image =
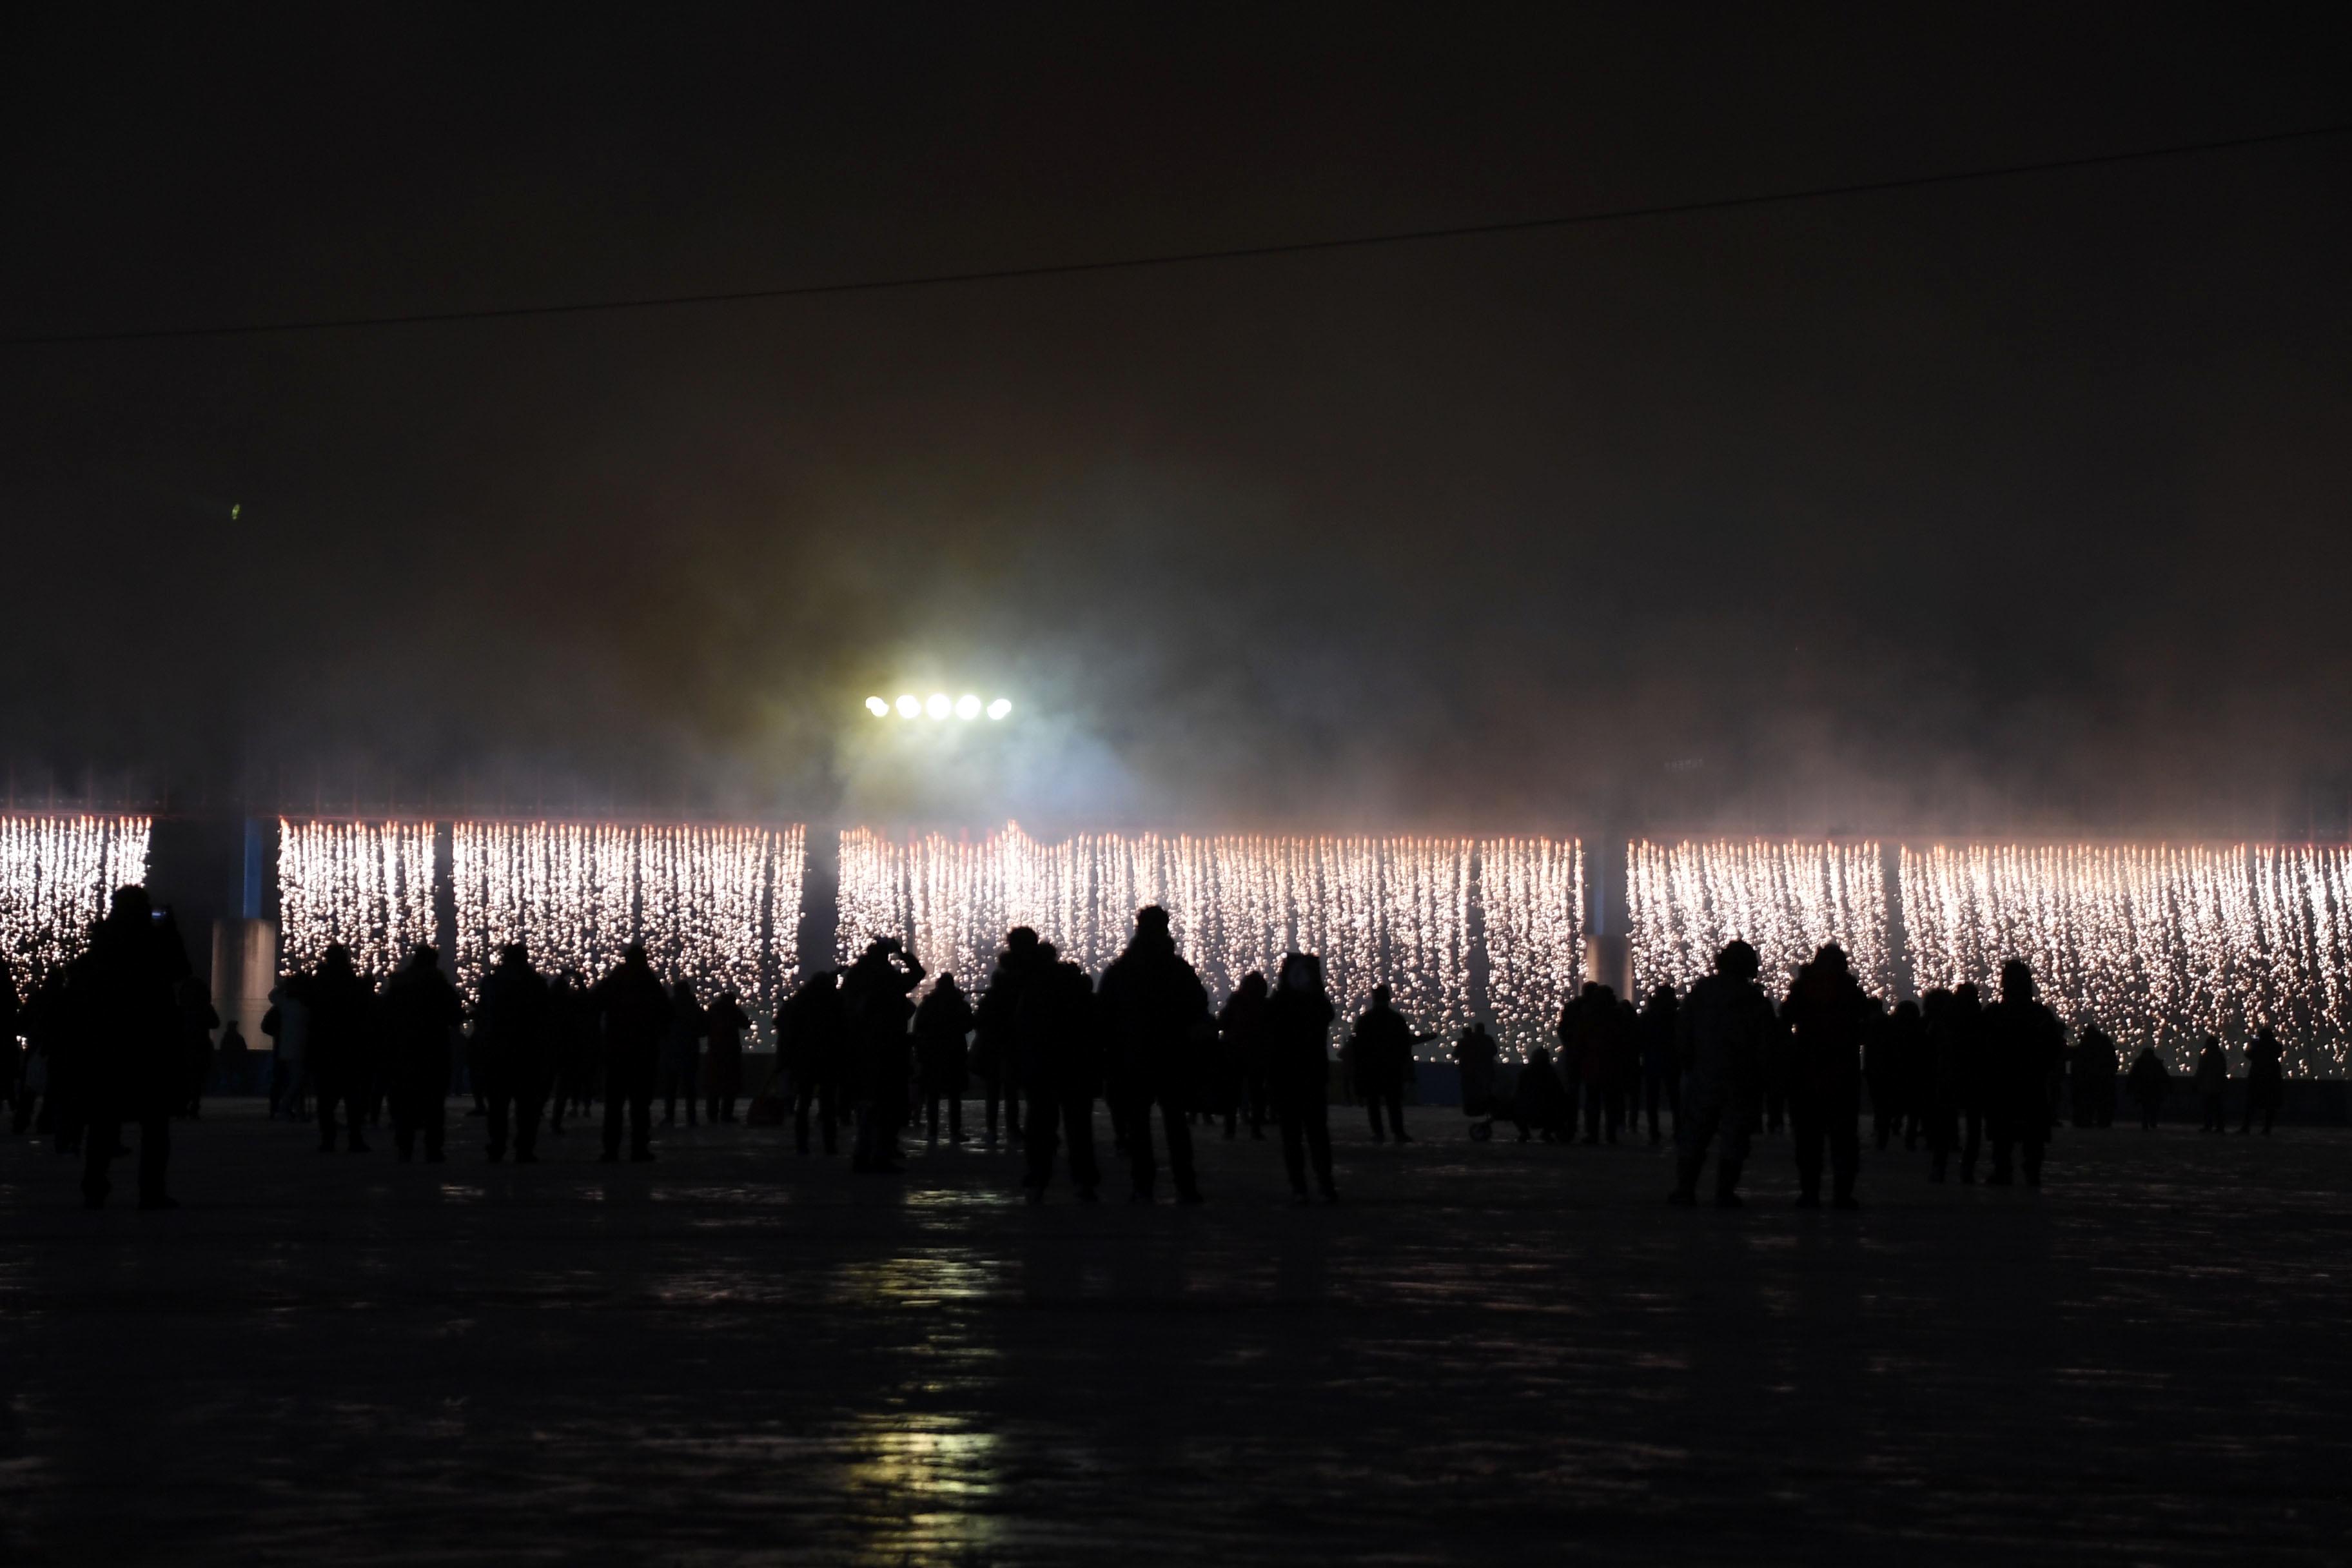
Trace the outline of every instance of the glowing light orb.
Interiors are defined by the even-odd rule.
[[[989,703],[986,710],[987,718],[992,721],[1000,721],[1006,717],[1012,710],[1012,705],[1008,700],[1000,698]]]
[[[977,718],[982,710],[982,702],[975,695],[966,694],[956,701],[954,710],[957,718],[967,721]]]
[[[950,699],[945,693],[933,693],[923,707],[926,713],[932,721],[944,720],[950,716],[952,707]]]
[[[916,718],[921,710],[921,704],[919,700],[912,694],[903,694],[897,699],[896,707],[898,713],[902,718],[910,720]]]
[[[867,711],[877,719],[887,717],[890,711],[890,706],[887,700],[877,695],[866,699],[865,705]]]

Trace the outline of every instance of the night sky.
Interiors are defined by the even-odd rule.
[[[552,797],[851,821],[1558,830],[1646,824],[1841,831],[2341,832],[2352,749],[2352,135],[1980,181],[1480,238],[772,302],[250,336],[0,347],[0,513],[7,520],[0,746],[20,779],[139,766],[194,792],[248,786],[295,804],[358,778],[415,802],[499,781]],[[0,62],[5,134],[0,337],[569,303],[1050,264],[1494,222],[1927,175],[2352,122],[2352,7],[1150,7],[854,5],[578,17],[544,8],[316,7],[12,14]],[[938,688],[1013,697],[1016,721],[957,742],[876,723],[861,699]]]

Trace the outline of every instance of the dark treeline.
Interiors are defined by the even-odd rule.
[[[745,1041],[753,1023],[731,991],[702,1000],[686,979],[666,984],[636,944],[604,976],[541,973],[521,942],[505,947],[469,1008],[426,945],[381,981],[361,973],[341,944],[277,986],[259,1030],[270,1041],[266,1088],[273,1117],[316,1121],[320,1153],[363,1152],[388,1113],[396,1159],[445,1160],[452,1089],[470,1094],[490,1162],[536,1163],[540,1138],[602,1104],[602,1160],[653,1161],[654,1120],[789,1125],[799,1153],[848,1152],[858,1173],[898,1173],[906,1135],[1017,1150],[1029,1201],[1041,1203],[1060,1173],[1084,1202],[1099,1195],[1094,1112],[1100,1102],[1134,1202],[1154,1200],[1162,1160],[1179,1202],[1202,1202],[1192,1142],[1197,1127],[1278,1143],[1297,1201],[1336,1201],[1328,1115],[1335,1090],[1363,1107],[1373,1142],[1411,1142],[1402,1113],[1421,1036],[1380,986],[1331,1055],[1338,1014],[1317,954],[1288,953],[1272,980],[1253,972],[1216,1007],[1158,907],[1143,909],[1121,953],[1097,978],[1026,927],[1013,929],[976,991],[950,973],[936,977],[895,938],[875,938],[847,968],[810,975],[777,1011],[778,1069],[745,1105]],[[1509,1071],[1483,1022],[1466,1027],[1451,1047],[1474,1140],[1508,1121],[1523,1142],[1596,1144],[1675,1136],[1677,1205],[1692,1205],[1710,1157],[1717,1205],[1737,1206],[1741,1169],[1758,1132],[1792,1135],[1801,1205],[1855,1207],[1865,1105],[1875,1148],[1927,1149],[1928,1180],[2038,1184],[2053,1125],[2110,1126],[2122,1088],[2151,1127],[2172,1080],[2151,1048],[2123,1075],[2114,1040],[2089,1022],[2072,1044],[2021,961],[2005,964],[1997,999],[1966,984],[1888,1006],[1859,984],[1841,948],[1823,946],[1776,999],[1761,985],[1755,950],[1735,940],[1686,994],[1661,985],[1637,1006],[1594,983],[1565,1000],[1549,1047]],[[120,889],[79,958],[46,974],[24,1005],[0,973],[10,1124],[82,1158],[84,1201],[103,1205],[124,1123],[139,1124],[141,1206],[165,1207],[171,1119],[199,1114],[207,1080],[252,1077],[253,1054],[233,1021],[224,1033],[172,920],[135,887]],[[2242,1131],[2271,1128],[2283,1091],[2280,1043],[2265,1028],[2250,1047]],[[2208,1036],[2193,1080],[2209,1131],[2223,1131],[2228,1053]],[[964,1100],[978,1087],[978,1127],[964,1127]]]

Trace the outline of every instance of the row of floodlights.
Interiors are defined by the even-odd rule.
[[[1013,710],[1009,700],[999,698],[984,705],[977,695],[967,694],[953,700],[944,693],[932,693],[926,700],[912,694],[902,694],[893,703],[877,695],[867,698],[864,705],[868,712],[877,719],[888,718],[894,710],[902,719],[912,720],[922,716],[941,721],[951,717],[967,721],[978,719],[984,713],[989,721],[1003,721]]]

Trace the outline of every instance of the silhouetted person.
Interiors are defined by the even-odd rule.
[[[550,982],[550,1004],[555,1034],[556,1081],[550,1103],[549,1130],[562,1136],[563,1118],[572,1111],[585,1116],[591,1109],[601,1044],[598,1012],[579,971],[567,969]]]
[[[997,1147],[999,1115],[1002,1109],[1007,1142],[1017,1145],[1021,1139],[1017,1053],[1017,1021],[1022,1005],[1024,987],[1042,965],[1037,931],[1024,925],[1010,930],[986,988],[974,1008],[974,1039],[971,1062],[982,1079],[985,1142],[991,1149]]]
[[[2170,1086],[2170,1076],[2153,1046],[2144,1047],[2135,1059],[2129,1071],[2126,1084],[2127,1091],[2140,1107],[2142,1131],[2151,1131],[2157,1126],[2161,1109]]]
[[[1521,1143],[1535,1136],[1546,1142],[1571,1142],[1575,1135],[1573,1098],[1565,1088],[1548,1047],[1534,1046],[1518,1073],[1513,1090],[1512,1114]]]
[[[2263,1026],[2247,1047],[2247,1105],[2241,1133],[2250,1132],[2255,1117],[2260,1116],[2264,1137],[2270,1136],[2284,1094],[2283,1066],[2284,1049],[2272,1026]]]
[[[1264,973],[1253,970],[1244,975],[1218,1016],[1219,1039],[1229,1069],[1238,1077],[1241,1107],[1246,1116],[1253,1139],[1263,1140],[1265,1121],[1271,1112],[1267,1076],[1265,1017],[1269,988]],[[1229,1138],[1236,1134],[1234,1121],[1229,1117],[1226,1131]]]
[[[1450,1054],[1457,1068],[1464,1113],[1470,1118],[1490,1118],[1496,1114],[1497,1068],[1499,1061],[1499,1045],[1481,1020],[1463,1028]]]
[[[385,1049],[384,1071],[397,1160],[410,1162],[420,1133],[428,1163],[444,1160],[446,1111],[453,1068],[452,1033],[463,1024],[464,1005],[454,986],[439,968],[436,950],[421,943],[383,988],[380,999]]]
[[[170,1116],[184,1092],[185,1064],[179,1040],[175,987],[190,970],[174,926],[155,920],[144,889],[126,886],[113,893],[109,916],[99,925],[87,957],[91,1058],[85,1089],[89,1119],[84,1140],[83,1194],[86,1206],[101,1207],[111,1191],[109,1172],[125,1121],[137,1121],[141,1130],[138,1167],[139,1207],[151,1210],[176,1207],[166,1190]]]
[[[1612,1000],[1614,1017],[1609,1038],[1610,1068],[1607,1116],[1612,1133],[1622,1129],[1630,1135],[1637,1130],[1641,1111],[1643,1072],[1640,1011],[1630,999],[1618,998],[1606,987]]]
[[[1643,1100],[1640,1110],[1646,1113],[1649,1142],[1654,1147],[1661,1142],[1660,1106],[1663,1100],[1672,1116],[1674,1130],[1680,1131],[1680,1076],[1675,1068],[1675,1042],[1678,1026],[1679,997],[1672,986],[1661,984],[1653,990],[1640,1015],[1639,1030]]]
[[[2203,1036],[2194,1071],[2194,1086],[2203,1108],[2202,1131],[2226,1132],[2224,1102],[2230,1076],[2227,1051],[2215,1035]]]
[[[1610,986],[1587,982],[1576,1000],[1564,1009],[1559,1031],[1564,1050],[1560,1064],[1573,1095],[1581,1099],[1585,1144],[1599,1144],[1604,1133],[1610,1144],[1616,1142],[1630,1045],[1636,1051],[1625,1015]]]
[[[271,1005],[261,1022],[262,1032],[273,1041],[270,1068],[270,1113],[271,1119],[305,1120],[304,1097],[307,1079],[310,1007],[304,994],[307,989],[306,976],[285,977],[270,993]]]
[[[20,1046],[24,1008],[17,993],[15,971],[5,953],[0,953],[0,1105],[14,1131],[23,1131],[16,1125],[16,1110],[26,1092],[28,1052]]]
[[[837,973],[824,970],[803,981],[778,1013],[777,1025],[779,1052],[791,1079],[796,1148],[804,1156],[811,1150],[811,1113],[814,1109],[821,1128],[824,1152],[829,1156],[836,1152],[841,1077],[845,1045]]]
[[[233,1093],[249,1092],[252,1069],[252,1051],[239,1026],[238,1019],[231,1018],[226,1021],[216,1049],[215,1057],[220,1081]]]
[[[2077,1127],[2104,1128],[2113,1124],[2118,1065],[2116,1043],[2094,1020],[2086,1019],[2071,1054],[2069,1076],[2073,1100],[2073,1119]]]
[[[205,983],[192,974],[183,979],[175,989],[178,1050],[182,1059],[184,1091],[175,1110],[194,1119],[200,1117],[202,1099],[212,1071],[214,1054],[212,1032],[220,1023]]]
[[[476,1012],[476,1035],[485,1075],[488,1107],[488,1157],[492,1163],[503,1160],[510,1137],[518,1163],[536,1163],[536,1131],[554,1075],[556,1038],[548,984],[531,963],[525,944],[516,942],[503,948],[498,963],[485,975]]]
[[[1927,1000],[1937,1004],[1925,1012],[1934,1065],[1937,1109],[1931,1130],[1931,1182],[1944,1181],[1949,1155],[1956,1151],[1960,1154],[1960,1181],[1972,1184],[1982,1139],[1988,1090],[1988,1075],[1983,1039],[1983,1013],[1974,984],[1963,984],[1948,993],[1930,993]]]
[[[2038,1188],[2052,1114],[2048,1086],[2056,1065],[2065,1058],[2065,1031],[2053,1011],[2038,1000],[2032,969],[2023,960],[2011,959],[2001,966],[2001,999],[1983,1014],[1993,1158],[1990,1184],[2006,1185],[2012,1180],[2012,1152],[2027,1186]]]
[[[681,978],[671,989],[671,1016],[662,1048],[660,1076],[664,1110],[661,1125],[674,1126],[679,1100],[684,1099],[689,1126],[698,1121],[697,1093],[701,1044],[708,1032],[707,1013],[698,1001],[691,982]]]
[[[1819,1207],[1824,1144],[1832,1173],[1834,1206],[1843,1209],[1859,1207],[1853,1190],[1859,1165],[1858,1131],[1864,1042],[1878,1019],[1878,1007],[1853,977],[1844,951],[1834,942],[1824,946],[1799,972],[1780,1015],[1789,1033],[1786,1082],[1800,1184],[1799,1207]]]
[[[908,1025],[915,1007],[908,998],[926,975],[924,967],[896,938],[876,938],[843,977],[843,1006],[851,1042],[849,1084],[857,1110],[857,1132],[852,1156],[852,1171],[877,1173],[899,1173],[898,1136],[907,1116],[913,1080]]]
[[[1684,1134],[1678,1141],[1677,1183],[1669,1201],[1685,1205],[1694,1205],[1699,1175],[1710,1148],[1720,1139],[1716,1191],[1717,1206],[1740,1206],[1737,1186],[1760,1099],[1764,1056],[1780,1026],[1771,1005],[1755,980],[1760,965],[1752,946],[1735,940],[1717,953],[1715,973],[1694,984],[1679,1012],[1679,1056],[1684,1073]]]
[[[20,1049],[21,1011],[14,969],[5,953],[0,953],[0,1103],[5,1103],[12,1117],[22,1087],[26,1054]]]
[[[1297,1202],[1308,1202],[1307,1171],[1310,1162],[1319,1192],[1326,1202],[1336,1202],[1328,1130],[1328,1033],[1337,1014],[1325,984],[1320,958],[1294,952],[1285,956],[1266,1006],[1269,1083],[1278,1120],[1286,1165]]]
[[[55,1133],[58,1123],[58,1061],[68,1047],[62,1042],[69,1025],[66,967],[53,964],[44,974],[17,1016],[16,1026],[27,1045],[13,1112],[13,1130],[17,1133],[34,1131]]]
[[[340,1110],[351,1153],[368,1152],[360,1129],[373,1075],[375,1049],[373,1000],[368,983],[355,972],[348,949],[339,942],[330,944],[299,990],[309,1009],[309,1056],[314,1081],[321,1153],[334,1152]]]
[[[973,1010],[951,973],[944,973],[917,1008],[914,1021],[915,1048],[920,1096],[924,1103],[928,1142],[935,1145],[939,1142],[941,1101],[945,1100],[950,1142],[961,1143],[961,1107],[967,1085],[968,1037],[973,1023]]]
[[[1580,1038],[1585,1027],[1582,1021],[1591,985],[1566,1000],[1552,1032],[1558,1050],[1549,1057],[1550,1068],[1566,1098],[1565,1134],[1572,1142],[1578,1116],[1581,1082]]]
[[[1020,992],[1020,1013],[1014,1022],[1017,1078],[1026,1089],[1024,1188],[1029,1204],[1041,1204],[1053,1173],[1057,1144],[1066,1148],[1070,1176],[1081,1202],[1097,1202],[1100,1175],[1092,1139],[1092,1104],[1101,1087],[1104,1020],[1091,979],[1076,963],[1059,961],[1052,943],[1040,943],[1035,965]]]
[[[744,1055],[743,1034],[752,1022],[740,1006],[733,990],[722,990],[705,1012],[705,1026],[708,1047],[703,1085],[709,1120],[714,1124],[737,1121],[737,1102],[742,1091]]]
[[[1416,1039],[1408,1022],[1392,1008],[1391,988],[1381,984],[1372,991],[1369,1007],[1354,1022],[1349,1039],[1350,1066],[1359,1096],[1367,1108],[1373,1141],[1384,1141],[1382,1116],[1385,1110],[1388,1133],[1399,1143],[1412,1141],[1402,1118],[1403,1089],[1412,1068],[1412,1054]]]
[[[602,1161],[618,1160],[625,1109],[629,1121],[632,1160],[643,1162],[654,1159],[649,1147],[651,1107],[662,1043],[669,1026],[672,1009],[667,994],[651,970],[642,943],[630,943],[621,963],[598,980],[591,994],[603,1021],[606,1087]]]
[[[1875,1148],[1883,1152],[1900,1129],[1904,1112],[1897,1054],[1896,1030],[1890,1020],[1881,1026],[1866,1029],[1863,1044],[1862,1079],[1870,1102],[1872,1133]]]
[[[1150,1112],[1156,1102],[1165,1131],[1171,1176],[1181,1203],[1202,1202],[1194,1173],[1191,1135],[1185,1118],[1199,1065],[1191,1059],[1195,1026],[1207,1016],[1206,993],[1192,965],[1176,952],[1166,910],[1155,905],[1139,910],[1129,945],[1107,969],[1098,993],[1116,1055],[1116,1079],[1125,1100],[1125,1121],[1133,1184],[1131,1202],[1151,1203],[1156,1174]]]
[[[1885,1048],[1893,1076],[1895,1113],[1906,1151],[1916,1150],[1925,1132],[1933,1098],[1934,1058],[1926,1018],[1921,1003],[1907,999],[1897,1003],[1884,1028]]]
[[[103,922],[91,921],[84,947],[68,964],[59,1026],[53,1044],[51,1088],[55,1152],[63,1154],[81,1155],[90,1119],[100,1111],[103,1088],[101,1041],[102,1029],[97,947]]]

